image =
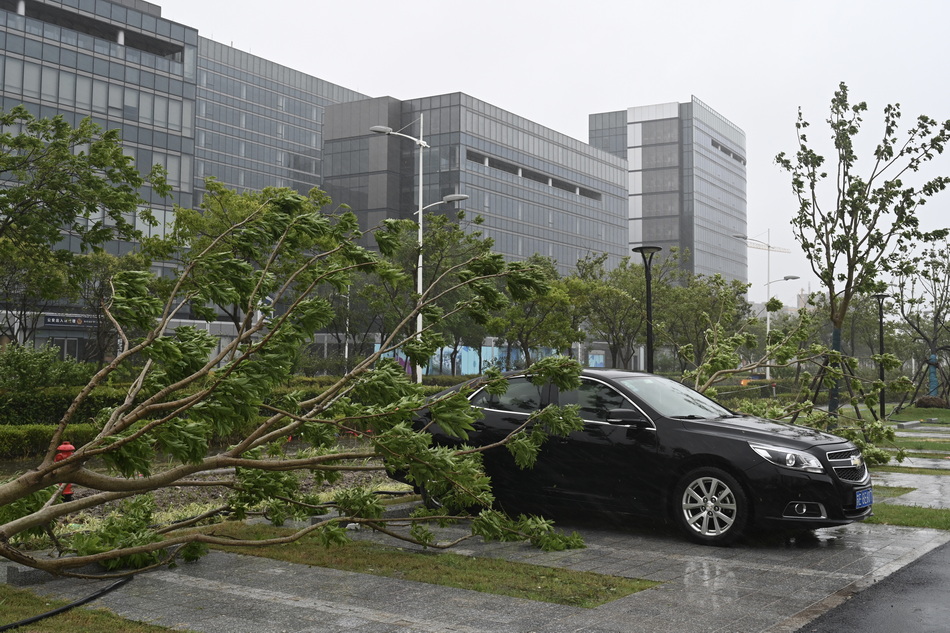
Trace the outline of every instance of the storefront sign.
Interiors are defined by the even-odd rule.
[[[56,315],[44,315],[44,325],[50,327],[94,327],[98,325],[98,319],[90,316],[78,316]]]

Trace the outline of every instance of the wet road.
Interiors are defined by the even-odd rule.
[[[950,601],[947,596],[950,585],[950,544],[945,544],[854,596],[839,606],[827,612],[800,629],[798,633],[874,633],[878,631],[924,633],[944,633],[950,629]]]

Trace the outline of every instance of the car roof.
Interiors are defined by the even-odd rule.
[[[594,377],[615,378],[613,379],[635,376],[648,376],[648,373],[621,369],[587,368],[586,368],[582,370],[581,376],[587,376]]]

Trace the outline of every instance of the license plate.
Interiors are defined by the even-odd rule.
[[[856,491],[856,509],[866,508],[872,505],[873,501],[873,496],[872,489],[869,488]]]

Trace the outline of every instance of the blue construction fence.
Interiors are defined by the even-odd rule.
[[[525,364],[522,350],[513,347],[509,350],[508,346],[483,346],[479,349],[465,346],[460,348],[456,362],[455,375],[474,375],[479,374],[489,367],[496,366],[503,370],[511,370],[523,368]],[[437,352],[430,360],[425,375],[452,375],[452,348],[446,347]],[[598,350],[589,350],[580,355],[582,364],[589,367],[605,367],[606,353]],[[537,359],[556,354],[558,350],[543,348],[534,351],[533,358]],[[411,374],[411,369],[405,357],[398,351],[391,355]]]

